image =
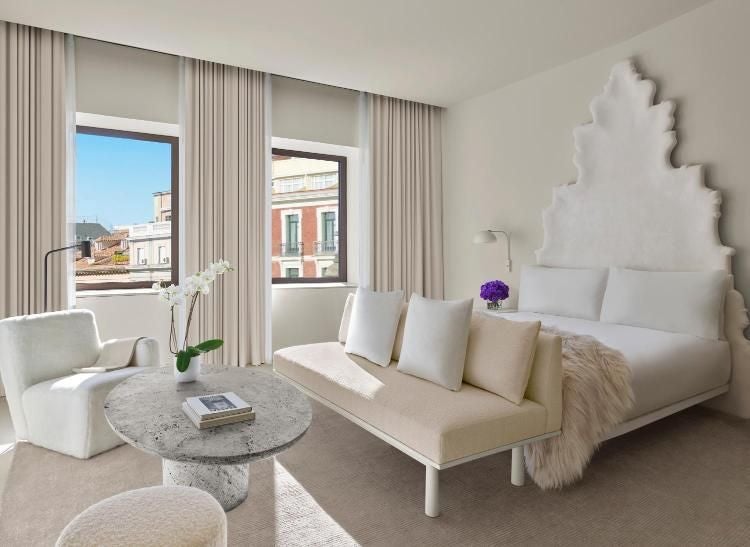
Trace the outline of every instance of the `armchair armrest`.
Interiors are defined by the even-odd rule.
[[[139,340],[136,344],[134,352],[130,364],[134,366],[160,366],[159,345],[157,339],[147,337]]]

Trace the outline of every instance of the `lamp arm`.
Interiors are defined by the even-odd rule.
[[[47,289],[48,265],[48,259],[51,254],[57,252],[79,247],[81,244],[80,242],[60,248],[51,250],[46,253],[44,257],[43,280],[43,292],[44,296],[43,305],[43,311],[46,312],[48,308],[47,304],[48,300]]]
[[[511,249],[511,232],[507,232],[502,230],[489,230],[490,232],[495,233],[500,233],[504,235],[506,240],[506,257],[507,255],[506,264],[507,269],[509,272],[512,270]]]

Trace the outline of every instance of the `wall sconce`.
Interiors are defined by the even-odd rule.
[[[488,230],[490,229],[477,232],[474,236],[473,241],[476,244],[485,244],[497,242],[497,237],[495,234],[499,233],[505,235],[506,245],[506,257],[507,255],[506,263],[507,271],[510,272],[512,268],[511,251],[511,233],[500,230]]]

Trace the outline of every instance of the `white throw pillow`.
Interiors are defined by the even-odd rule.
[[[346,342],[351,319],[351,315],[355,297],[354,293],[350,293],[347,297],[341,319],[338,336],[338,341],[343,344]]]
[[[606,286],[608,273],[607,269],[578,269],[531,266],[523,266],[521,273],[518,306],[519,311],[534,312],[599,321],[602,302]]]
[[[403,291],[383,292],[375,292],[368,289],[358,288],[353,304],[350,322],[346,340],[345,351],[362,357],[383,367],[387,367],[390,363],[403,300]]]
[[[348,334],[352,310],[355,298],[355,293],[350,293],[347,298],[339,328],[338,341],[345,345]],[[400,357],[406,318],[408,307],[407,303],[402,303],[401,311],[395,340],[392,353],[391,360],[398,361]]]
[[[721,317],[723,313],[723,303],[727,286],[727,272],[722,270],[694,272],[653,272],[611,268],[602,308],[601,321],[693,335],[701,338],[716,339],[721,338]]]
[[[427,299],[414,294],[410,298],[404,333],[403,344],[398,365],[398,370],[430,381],[455,391],[461,388],[473,301],[473,299],[446,301]]]

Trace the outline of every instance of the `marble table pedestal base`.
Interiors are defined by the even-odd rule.
[[[247,498],[249,481],[249,464],[222,465],[179,462],[162,458],[163,480],[163,486],[188,486],[197,488],[209,493],[219,502],[225,511],[229,511],[239,505]]]

